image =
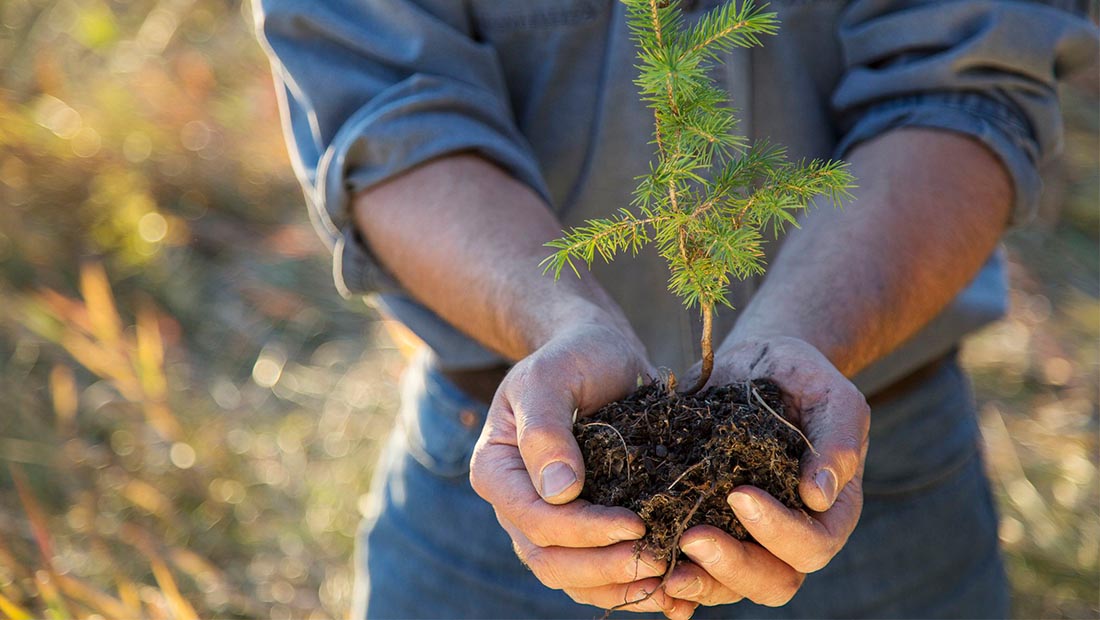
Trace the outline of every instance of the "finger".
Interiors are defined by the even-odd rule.
[[[680,562],[666,582],[664,587],[666,592],[675,598],[699,603],[708,606],[731,604],[742,600],[743,596],[718,581],[699,565],[689,562]]]
[[[663,611],[666,618],[670,620],[690,620],[698,606],[696,602],[686,601],[677,599],[672,609]]]
[[[729,589],[760,605],[780,606],[785,604],[796,594],[805,576],[757,544],[740,542],[719,529],[709,526],[698,526],[686,532],[681,540],[682,551],[715,579]]]
[[[584,469],[582,457],[572,431],[574,412],[587,412],[625,395],[633,389],[640,369],[637,352],[620,334],[612,338],[607,331],[596,330],[584,346],[601,348],[599,359],[608,360],[594,367],[591,359],[577,352],[581,343],[567,339],[552,341],[514,367],[494,400],[513,417],[519,449],[534,486],[546,501],[556,504],[567,503],[577,496],[583,486]]]
[[[592,605],[604,609],[612,609],[636,612],[660,612],[675,620],[687,620],[694,611],[696,604],[689,601],[678,600],[670,596],[660,586],[662,581],[656,577],[627,584],[618,584],[595,588],[566,589],[566,593],[579,603]]]
[[[534,487],[545,501],[555,504],[564,504],[576,498],[583,486],[583,460],[572,431],[572,416],[577,407],[575,398],[569,387],[576,379],[565,375],[560,365],[540,364],[536,359],[516,367],[494,402],[493,407],[501,410],[499,416],[513,418],[518,449]]]
[[[635,554],[633,543],[625,542],[602,548],[590,548],[540,547],[532,543],[514,524],[501,520],[502,526],[512,538],[517,555],[545,586],[555,589],[600,587],[611,584],[628,584],[642,579],[664,575],[668,563],[656,559],[650,554]]]
[[[830,510],[811,515],[799,510],[789,509],[761,489],[747,486],[735,488],[729,497],[729,503],[740,521],[757,542],[778,558],[798,571],[804,573],[814,572],[824,567],[844,545],[858,521],[862,506],[860,479],[854,479],[842,492]]]
[[[501,437],[510,436],[507,431],[497,432],[487,426],[471,461],[471,483],[477,494],[494,506],[500,520],[518,524],[526,536],[538,546],[591,547],[602,547],[616,542],[640,539],[645,533],[645,525],[636,514],[624,508],[594,505],[584,501],[576,501],[560,506],[546,503],[535,491],[517,447],[512,443],[502,442]]]
[[[800,495],[808,507],[815,511],[824,512],[830,508],[842,489],[854,478],[861,475],[867,447],[870,411],[864,396],[847,380],[840,378],[843,383],[828,388],[799,413],[805,429],[816,450],[806,454],[801,465]]]

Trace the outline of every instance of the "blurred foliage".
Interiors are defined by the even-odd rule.
[[[380,336],[378,319],[334,294],[326,252],[309,226],[286,157],[270,75],[251,33],[248,6],[216,0],[3,0],[0,5],[0,390],[0,614],[19,618],[19,607],[36,617],[342,617],[350,604],[352,547],[358,520],[357,500],[369,484],[369,470],[396,403],[393,383],[402,359]]]
[[[361,495],[396,406],[395,378],[403,363],[377,317],[333,294],[326,252],[311,232],[287,162],[266,63],[251,37],[247,7],[227,0],[1,0],[0,10],[0,403],[0,617],[186,617],[343,618],[351,599],[351,557]],[[1009,318],[967,342],[963,358],[975,377],[991,469],[1004,515],[1002,526],[1019,617],[1098,615],[1100,524],[1097,403],[1100,320],[1097,142],[1100,120],[1095,77],[1073,83],[1065,94],[1068,127],[1066,157],[1050,171],[1042,222],[1010,237],[1014,304]]]
[[[972,374],[979,402],[987,457],[1002,513],[1000,533],[1013,585],[1014,613],[1021,618],[1100,617],[1100,377],[1100,95],[1100,72],[1095,68],[1074,78],[1061,92],[1067,132],[1063,156],[1044,171],[1045,189],[1039,221],[1012,233],[1007,240],[1012,288],[1009,317],[969,339],[963,350],[963,363]]]

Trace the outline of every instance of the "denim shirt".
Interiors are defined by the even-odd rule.
[[[433,348],[441,367],[460,370],[498,364],[501,358],[458,331],[408,295],[374,259],[351,223],[350,196],[435,157],[471,151],[497,164],[538,193],[566,227],[607,214],[626,204],[652,156],[652,116],[636,96],[634,55],[621,4],[611,0],[262,0],[254,2],[258,30],[275,72],[291,157],[316,227],[333,252],[336,286],[346,295],[368,294]],[[1067,72],[1090,63],[1097,54],[1096,30],[1080,13],[1085,2],[986,0],[771,0],[782,27],[759,48],[732,51],[714,72],[741,118],[740,133],[787,146],[791,158],[842,157],[855,145],[896,127],[923,127],[962,133],[979,141],[998,157],[1010,175],[1015,191],[1014,224],[1026,224],[1036,208],[1040,186],[1037,166],[1060,148],[1062,130],[1055,85]],[[594,267],[596,277],[623,309],[657,365],[684,371],[696,360],[700,319],[667,291],[667,267],[654,252],[643,252],[636,258]],[[954,347],[963,335],[1003,315],[1007,301],[1003,258],[997,251],[956,299],[917,335],[856,378],[867,394]],[[760,281],[735,282],[730,298],[742,309]],[[720,3],[716,0],[684,0],[689,22]],[[719,338],[731,328],[737,311],[721,311],[714,320]]]

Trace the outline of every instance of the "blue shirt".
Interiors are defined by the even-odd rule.
[[[652,156],[651,115],[636,95],[634,53],[620,3],[608,0],[262,0],[255,3],[258,29],[272,63],[279,90],[291,156],[317,229],[333,251],[335,282],[344,295],[368,294],[434,349],[440,366],[453,369],[496,365],[502,358],[456,330],[409,296],[374,260],[355,230],[348,210],[351,196],[427,160],[469,150],[491,160],[534,189],[567,227],[627,205],[637,176],[645,172]],[[1097,57],[1096,28],[1078,15],[1085,2],[986,0],[771,0],[782,28],[760,48],[732,51],[716,73],[742,118],[740,133],[787,146],[792,158],[843,157],[853,146],[896,127],[925,127],[961,133],[980,141],[996,155],[1010,174],[1015,190],[1014,224],[1027,223],[1036,208],[1040,187],[1038,165],[1060,148],[1062,133],[1056,88],[1059,77]],[[623,309],[657,365],[685,371],[698,357],[699,318],[666,290],[667,266],[652,252],[595,269],[596,276]],[[1003,259],[998,251],[950,305],[914,337],[855,379],[867,394],[954,347],[963,335],[1003,315],[1007,299]],[[743,308],[760,281],[735,282],[730,299]],[[718,4],[717,0],[685,1],[689,20]],[[718,338],[731,328],[737,312],[723,311],[714,318]]]

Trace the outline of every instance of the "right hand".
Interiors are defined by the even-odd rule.
[[[654,594],[644,601],[621,608],[629,611],[660,612],[675,620],[690,618],[697,604],[668,596],[659,586],[667,565],[646,554],[635,555],[633,542],[645,534],[645,525],[636,514],[624,508],[595,505],[576,499],[584,484],[583,458],[571,430],[574,410],[587,414],[635,389],[637,378],[654,372],[635,336],[610,326],[586,324],[568,328],[514,366],[497,390],[482,434],[472,456],[470,480],[475,491],[493,506],[499,521],[512,539],[517,554],[543,584],[566,592],[574,601],[607,609]]]

